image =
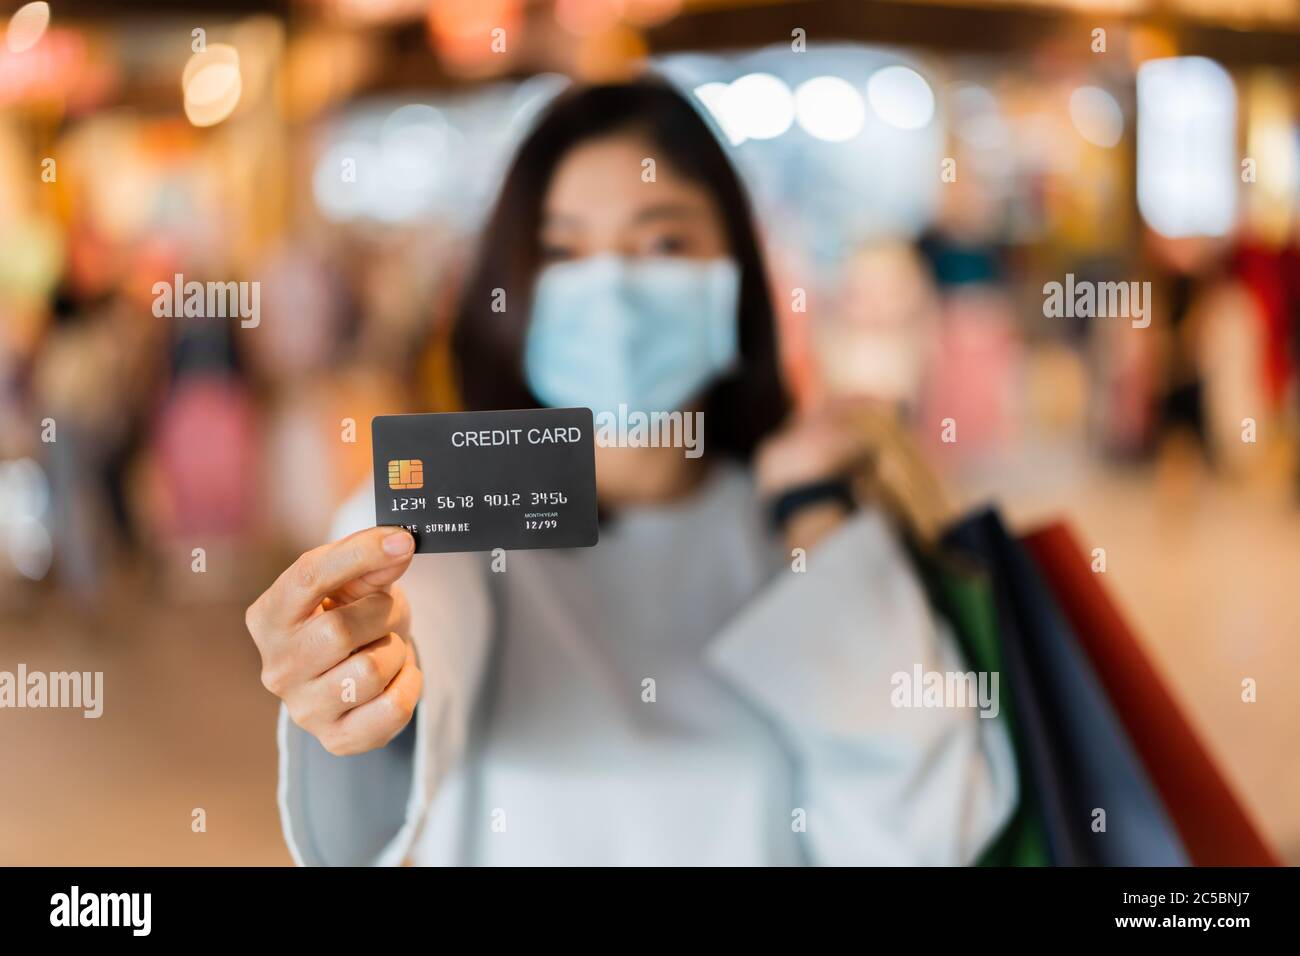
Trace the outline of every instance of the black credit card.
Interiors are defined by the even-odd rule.
[[[403,526],[413,533],[419,553],[586,547],[596,545],[598,537],[592,412],[586,408],[537,409],[377,416],[371,420],[377,525]]]

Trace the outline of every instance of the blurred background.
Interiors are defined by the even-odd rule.
[[[1106,581],[1228,775],[1288,862],[1300,863],[1300,90],[1300,0],[827,0],[282,0],[278,3],[69,0],[5,3],[0,18],[0,669],[104,671],[105,716],[50,710],[0,711],[0,864],[287,864],[275,808],[275,702],[263,689],[242,609],[299,552],[324,540],[332,510],[367,475],[372,414],[455,408],[447,326],[474,238],[513,147],[539,108],[569,83],[626,77],[651,66],[682,88],[711,120],[751,190],[767,246],[789,384],[802,403],[860,391],[895,401],[961,502],[996,500],[1019,527],[1065,516],[1088,548],[1106,549]],[[1151,282],[1145,329],[1125,318],[1069,318],[1045,310],[1044,283]],[[258,321],[160,315],[155,284],[188,280],[259,283]],[[959,421],[958,442],[941,442],[941,418]],[[1257,681],[1258,702],[1242,703],[1242,679]]]

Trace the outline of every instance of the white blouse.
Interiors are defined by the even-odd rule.
[[[768,529],[747,473],[734,465],[717,465],[696,493],[672,505],[627,509],[602,527],[600,544],[591,549],[508,552],[503,571],[493,571],[489,554],[417,555],[401,583],[412,605],[412,636],[426,682],[413,725],[384,749],[353,757],[333,757],[280,710],[280,800],[285,839],[299,864],[638,865],[963,864],[972,862],[1011,815],[1018,794],[1014,757],[1001,718],[988,719],[965,707],[900,709],[891,704],[891,674],[966,670],[947,626],[932,613],[906,556],[881,514],[864,509],[818,544],[801,571]],[[373,494],[366,487],[340,511],[336,537],[373,524]]]

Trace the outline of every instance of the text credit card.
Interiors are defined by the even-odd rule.
[[[376,524],[403,526],[413,534],[418,553],[585,547],[596,545],[598,537],[592,412],[585,408],[540,409],[376,416],[372,421],[376,511]]]

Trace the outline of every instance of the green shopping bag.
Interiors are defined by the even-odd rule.
[[[949,624],[968,663],[977,670],[1002,673],[1003,668],[994,594],[987,576],[978,566],[950,555],[911,543],[910,549],[931,603]],[[1003,830],[978,861],[978,866],[1045,866],[1051,863],[1042,820],[1033,794],[1029,789],[1024,752],[1008,681],[999,681],[999,706],[1013,741],[1020,783],[1020,795],[1017,808]]]

